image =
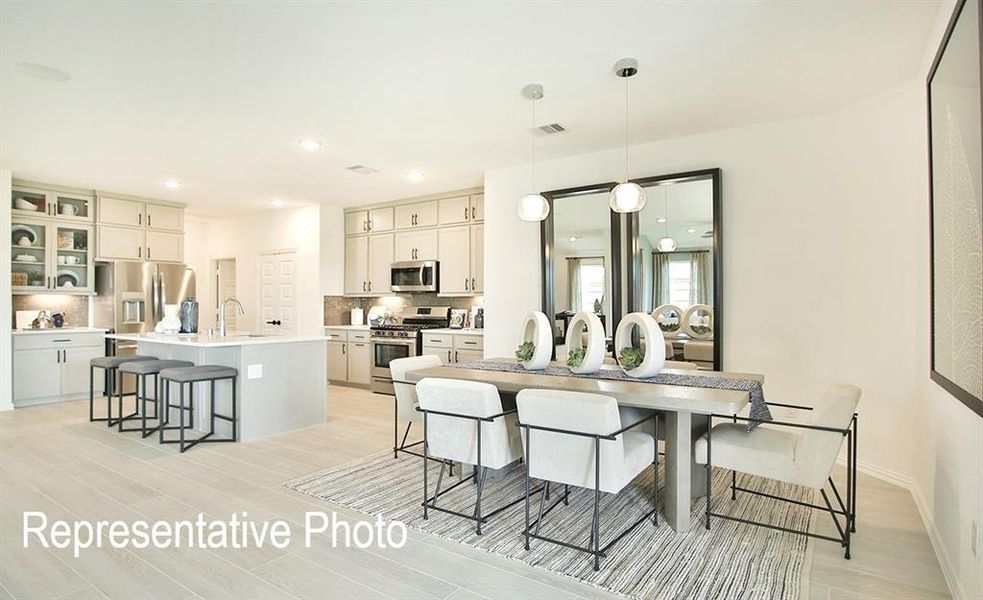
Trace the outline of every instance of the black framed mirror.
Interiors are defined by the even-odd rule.
[[[622,292],[622,216],[609,209],[609,192],[617,183],[606,182],[585,186],[542,192],[550,206],[549,214],[541,224],[542,266],[542,310],[553,323],[554,357],[558,346],[562,350],[569,321],[576,312],[584,311],[597,313],[604,325],[607,338],[611,338],[621,318],[623,301]]]
[[[628,292],[627,307],[629,312],[647,312],[655,317],[667,340],[667,358],[694,363],[705,369],[722,370],[723,283],[721,189],[721,170],[710,169],[649,177],[631,180],[646,189],[646,205],[641,211],[627,215],[625,251],[630,258],[626,275]]]

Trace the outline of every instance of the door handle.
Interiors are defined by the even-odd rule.
[[[454,362],[459,362],[459,358],[458,351],[455,350],[454,353]]]
[[[142,258],[142,247],[138,247],[138,258]]]
[[[363,220],[363,231],[368,231],[368,222],[367,220]]]
[[[471,281],[471,291],[475,291],[476,289],[475,280],[476,282],[475,278],[472,278]]]
[[[367,285],[365,281],[363,281],[363,292],[366,291],[367,291]]]
[[[148,250],[147,255],[148,261],[151,257],[151,249],[148,245],[147,250]]]
[[[465,220],[467,220],[469,215],[469,208],[470,207],[466,206],[464,208],[464,216]]]
[[[266,321],[266,324],[273,325],[280,325],[282,324],[280,320],[269,320],[271,321]]]
[[[368,221],[368,229],[370,232],[373,228],[373,222],[370,218]]]
[[[467,277],[465,280],[465,289],[466,291],[469,290],[469,280]]]
[[[151,221],[152,215],[148,214],[147,222],[147,226],[149,227],[153,226],[151,224]]]
[[[473,205],[471,208],[471,219],[474,220],[475,218],[475,208]],[[148,224],[149,226],[149,223]]]
[[[347,344],[342,344],[342,354],[346,354],[346,348]]]
[[[370,280],[368,283],[368,291],[370,292],[372,291],[371,282]]]
[[[450,363],[452,362],[451,357],[451,352],[449,349],[447,352],[447,359],[448,363]]]
[[[139,213],[138,216],[138,225],[142,225],[142,213]]]

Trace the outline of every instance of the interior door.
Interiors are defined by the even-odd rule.
[[[264,254],[259,257],[259,268],[260,328],[265,333],[288,334],[295,332],[297,324],[296,267],[296,251],[291,250]]]

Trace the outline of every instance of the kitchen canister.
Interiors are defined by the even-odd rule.
[[[199,304],[194,297],[189,297],[182,302],[180,309],[180,333],[198,333]]]
[[[350,325],[362,325],[364,322],[364,310],[360,307],[356,307],[351,310],[351,314]]]

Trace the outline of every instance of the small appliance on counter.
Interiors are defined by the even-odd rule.
[[[194,297],[187,297],[181,304],[179,317],[181,325],[180,328],[180,333],[198,333],[199,304]]]

